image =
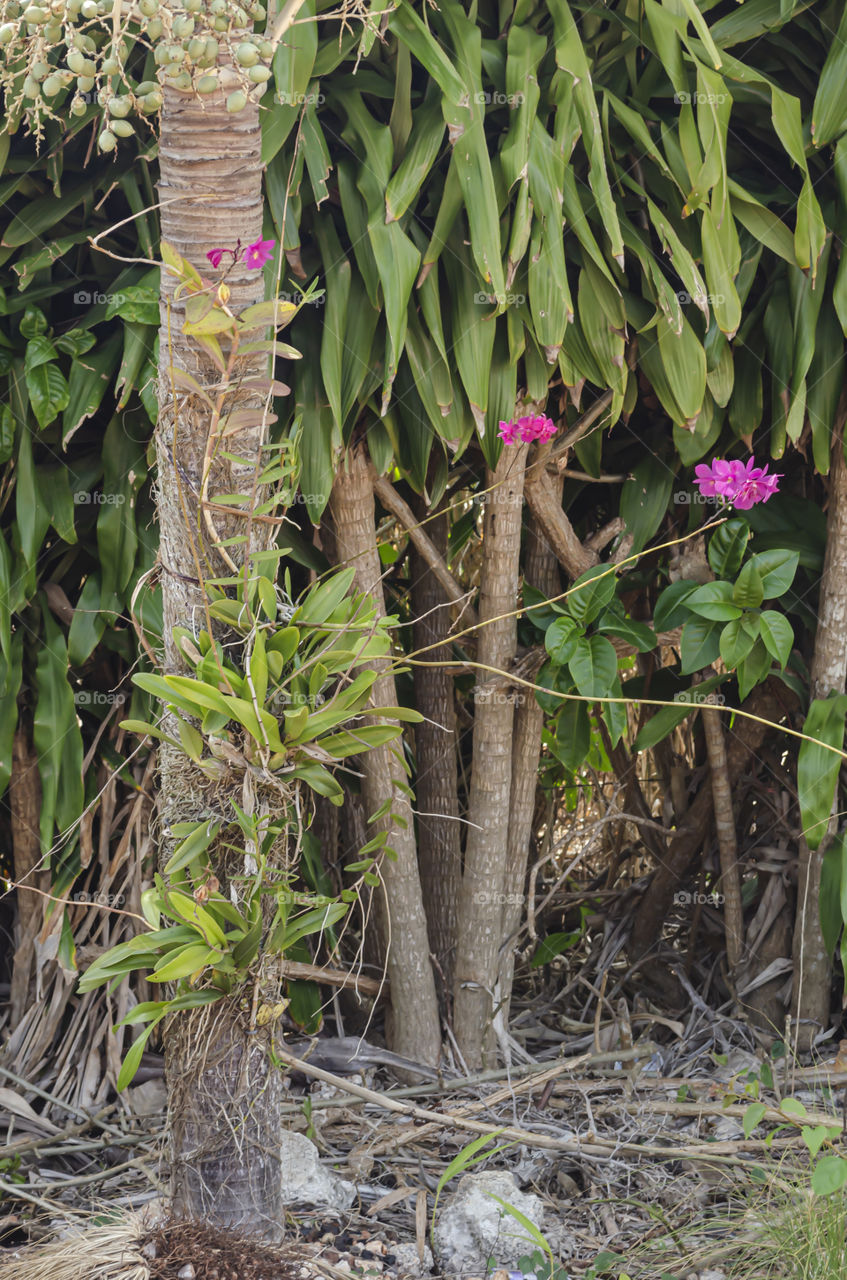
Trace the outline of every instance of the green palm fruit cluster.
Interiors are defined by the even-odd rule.
[[[274,44],[260,28],[265,24],[266,8],[260,3],[238,3],[234,0],[181,0],[176,4],[153,0],[123,1],[115,8],[116,0],[46,0],[37,4],[0,0],[0,84],[7,106],[7,131],[14,132],[21,122],[41,141],[45,120],[67,120],[100,109],[103,121],[97,144],[102,152],[114,151],[119,140],[137,132],[129,117],[155,118],[163,104],[163,85],[203,96],[225,91],[227,111],[238,112],[263,95],[270,78]]]

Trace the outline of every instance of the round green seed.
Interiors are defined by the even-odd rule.
[[[148,115],[154,114],[161,109],[163,100],[161,92],[157,91],[147,95],[140,101],[139,106],[143,114]]]
[[[41,86],[42,93],[46,97],[53,97],[61,91],[62,87],[61,81],[57,75],[49,75],[43,82]]]
[[[216,76],[210,75],[204,75],[197,80],[195,87],[197,92],[201,94],[209,94],[215,92],[218,87],[218,80]]]
[[[40,25],[47,21],[48,13],[46,9],[34,5],[30,5],[23,11],[23,20],[27,23],[33,25]]]
[[[163,24],[161,18],[153,18],[146,24],[146,33],[149,39],[154,42],[159,40],[163,33]]]
[[[247,96],[241,89],[230,94],[226,101],[226,108],[229,113],[236,113],[241,111],[247,106]]]
[[[132,99],[127,95],[119,97],[113,97],[108,100],[108,109],[110,116],[119,119],[124,119],[130,115],[132,108]]]
[[[93,77],[87,76],[81,76],[77,78],[77,87],[80,93],[89,94],[94,87],[95,81]]]
[[[111,132],[119,137],[129,137],[134,135],[135,131],[131,123],[126,120],[119,119],[111,122],[109,127]]]
[[[270,69],[264,65],[257,65],[250,68],[248,72],[249,79],[254,83],[258,84],[262,84],[268,81],[271,75]]]
[[[98,136],[98,147],[101,152],[110,152],[114,150],[117,144],[117,139],[114,133],[109,130],[105,130]]]
[[[260,53],[254,44],[244,42],[238,46],[235,53],[236,60],[241,66],[249,68],[255,66],[259,61]]]
[[[17,33],[18,27],[12,23],[5,23],[0,28],[0,45],[4,46],[10,44]]]
[[[87,107],[86,103],[81,98],[75,97],[70,104],[71,115],[78,116],[85,114]]]

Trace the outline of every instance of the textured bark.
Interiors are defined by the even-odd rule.
[[[446,563],[446,523],[443,537],[436,535],[434,522],[429,519],[426,530],[419,521],[427,516],[425,510],[419,519],[386,478],[379,476],[372,469],[372,476],[375,494],[384,507],[399,520],[408,533],[416,555],[438,581],[447,597],[455,603],[467,606],[463,613],[463,626],[471,626],[476,622],[475,611],[467,605],[469,595],[463,591],[452,575]],[[438,544],[443,541],[443,551]]]
[[[538,462],[527,470],[526,489],[526,500],[544,533],[549,545],[570,578],[575,579],[598,562],[598,553],[583,546],[562,507],[561,490],[557,491],[555,483],[547,474],[540,458]]]
[[[382,859],[382,870],[387,908],[382,920],[386,931],[388,975],[391,989],[391,1016],[389,1022],[392,1050],[406,1057],[434,1066],[440,1057],[440,1035],[437,1003],[420,882],[411,802],[397,785],[409,785],[400,758],[403,746],[395,742],[370,750],[360,761],[363,800],[368,817],[390,800],[392,812],[368,827],[371,834],[380,829],[389,831],[389,844],[397,854],[396,860]],[[381,616],[386,613],[375,530],[374,496],[367,458],[361,447],[347,454],[336,476],[330,500],[336,537],[338,561],[356,567],[356,589],[370,596]],[[372,692],[374,706],[396,706],[395,682],[387,664],[383,662]],[[401,823],[393,821],[393,814],[400,816]]]
[[[833,691],[843,694],[847,677],[847,468],[844,457],[843,436],[845,401],[843,395],[839,410],[839,423],[833,437],[830,474],[826,549],[821,584],[814,654],[810,670],[812,698],[825,698]],[[820,925],[820,882],[824,855],[837,826],[838,794],[825,837],[816,851],[811,851],[801,836],[799,849],[797,912],[793,943],[794,977],[792,995],[792,1013],[797,1025],[797,1044],[799,1048],[808,1048],[816,1035],[828,1026],[830,1013],[831,956],[827,952]]]
[[[434,666],[414,667],[415,707],[426,719],[415,727],[416,771],[415,783],[419,862],[430,949],[437,963],[436,982],[442,1004],[451,996],[457,934],[459,888],[461,881],[461,858],[453,676],[445,669]],[[412,557],[412,609],[414,621],[413,645],[416,651],[427,647],[426,662],[450,661],[450,648],[445,642],[450,630],[450,614],[441,577],[435,573],[429,558],[414,550]],[[444,512],[428,523],[433,548],[443,563],[447,548],[448,520]]]
[[[744,923],[735,821],[733,811],[731,782],[729,777],[723,724],[720,711],[704,708],[701,712],[709,764],[715,829],[718,843],[721,872],[721,890],[724,901],[723,905],[724,923],[729,968],[732,973],[741,961],[744,949]]]
[[[41,787],[37,757],[31,743],[28,727],[20,726],[14,735],[9,791],[14,877],[16,885],[21,886],[16,890],[17,922],[10,995],[11,1029],[15,1028],[28,1007],[33,989],[34,942],[43,918],[44,899],[35,890],[50,891],[49,873],[39,870],[42,861],[39,830],[41,803]]]
[[[166,1037],[172,1188],[176,1213],[229,1226],[248,1226],[276,1239],[283,1234],[281,1168],[276,1144],[283,1076],[269,1061],[272,1030],[253,1026],[257,1000],[274,1003],[280,989],[279,968],[269,965],[244,1008],[238,996],[172,1019]],[[209,413],[199,399],[173,398],[170,365],[187,370],[204,386],[213,386],[221,376],[193,338],[183,335],[184,302],[173,297],[177,281],[163,271],[160,339],[159,414],[156,435],[164,632],[164,671],[173,673],[185,670],[171,633],[176,624],[196,631],[205,624],[203,579],[230,572],[199,507],[208,463]],[[256,241],[262,232],[262,173],[258,108],[254,103],[235,116],[226,112],[224,91],[198,99],[165,87],[159,152],[162,237],[206,276],[208,249]],[[161,863],[168,859],[174,843],[167,833],[172,822],[190,820],[218,811],[230,817],[228,796],[213,793],[187,756],[163,743],[159,755],[160,777]],[[250,491],[265,429],[257,426],[227,439],[226,450],[251,460],[248,466],[217,461],[210,473],[209,494]],[[248,269],[240,261],[227,273],[231,308],[235,314],[264,297],[262,272]],[[246,519],[214,517],[218,539],[249,533],[251,547],[268,533],[249,529]],[[255,362],[241,361],[238,372],[265,375],[267,358],[257,355]],[[261,406],[262,398],[235,391],[229,407]],[[244,562],[245,547],[228,548],[234,563]]]
[[[457,951],[454,1004],[454,1026],[458,1045],[471,1068],[493,1062],[494,989],[497,981],[502,918],[502,897],[506,885],[514,720],[514,701],[508,692],[490,691],[475,702],[468,833],[459,909],[459,942]],[[516,620],[526,447],[503,449],[496,468],[486,476],[487,498],[483,534],[478,637],[479,684],[491,677],[489,669],[508,672],[516,653]]]
[[[504,1025],[508,1027],[509,1007],[514,971],[515,939],[526,905],[523,896],[535,811],[544,714],[531,690],[521,689],[516,696],[505,898],[502,922],[500,997]],[[525,555],[525,581],[550,599],[562,591],[557,558],[536,517],[529,514]],[[563,477],[558,477],[551,482],[561,504]]]

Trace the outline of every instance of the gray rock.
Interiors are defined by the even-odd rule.
[[[489,1257],[497,1267],[514,1267],[522,1257],[535,1251],[537,1246],[528,1239],[526,1231],[492,1196],[497,1196],[517,1209],[544,1233],[544,1207],[537,1195],[521,1192],[511,1172],[492,1171],[465,1175],[439,1214],[434,1231],[435,1250],[442,1270],[452,1274],[485,1275]]]
[[[390,1252],[395,1258],[395,1267],[399,1277],[411,1277],[415,1280],[430,1274],[434,1268],[434,1261],[432,1253],[429,1247],[425,1245],[423,1262],[420,1261],[416,1244],[407,1242],[390,1245]]]
[[[303,1135],[290,1131],[283,1131],[281,1135],[280,1152],[285,1202],[290,1203],[301,1203],[343,1210],[349,1208],[355,1198],[356,1192],[354,1185],[327,1169],[321,1164],[317,1149],[311,1141]]]

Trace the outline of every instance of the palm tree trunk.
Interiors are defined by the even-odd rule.
[[[259,990],[174,1017],[165,1033],[172,1191],[176,1213],[226,1226],[249,1226],[273,1240],[283,1235],[281,1170],[278,1145],[282,1074],[269,1060],[272,1032],[252,1026]],[[206,625],[203,580],[229,572],[200,509],[210,425],[209,413],[198,398],[172,394],[171,366],[186,370],[204,386],[216,384],[221,376],[194,339],[183,334],[184,302],[173,298],[176,281],[163,270],[159,382],[159,416],[156,434],[165,672],[184,672],[183,660],[172,638],[174,625],[197,631]],[[198,99],[165,87],[159,152],[162,237],[205,276],[210,274],[205,255],[210,249],[254,242],[262,232],[262,172],[258,107],[253,103],[235,116],[226,111],[223,91]],[[214,793],[187,756],[163,742],[160,754],[160,864],[169,858],[174,842],[167,834],[172,824],[219,812],[229,817],[228,798]],[[256,426],[227,439],[228,451],[250,460],[251,465],[215,463],[209,493],[249,491],[265,430]],[[264,297],[262,273],[238,263],[229,271],[230,307],[235,313]],[[279,977],[271,965],[261,984],[262,1001],[276,1002]],[[247,520],[234,518],[216,528],[219,538],[248,533]],[[244,562],[245,545],[228,549],[235,563]],[[260,355],[250,373],[261,376],[268,366]],[[238,392],[239,408],[252,403]]]
[[[843,431],[847,405],[842,395],[837,426],[833,434],[829,486],[827,542],[822,576],[814,654],[810,674],[812,699],[825,698],[833,691],[843,694],[847,677],[847,467],[844,456]],[[826,950],[820,923],[820,882],[824,855],[837,827],[837,794],[826,835],[817,850],[811,851],[804,839],[800,839],[797,910],[793,941],[794,974],[792,996],[792,1011],[797,1027],[797,1048],[808,1049],[817,1034],[828,1026],[830,1017],[831,957]]]
[[[521,690],[516,699],[505,901],[503,907],[500,995],[504,1023],[507,1027],[515,961],[515,939],[525,908],[523,894],[535,811],[544,714],[531,690]],[[530,513],[525,558],[525,581],[550,598],[559,594],[561,587],[557,557],[536,517]],[[564,476],[551,481],[561,504]]]
[[[396,860],[382,859],[385,905],[381,921],[385,934],[390,994],[389,1030],[392,1049],[400,1055],[434,1066],[440,1057],[440,1034],[434,977],[430,957],[417,857],[412,808],[408,795],[401,788],[407,786],[406,775],[399,756],[403,746],[393,742],[371,750],[361,758],[362,792],[368,817],[390,801],[392,810],[371,826],[371,830],[388,830],[390,847],[396,852]],[[330,500],[339,561],[356,567],[356,588],[371,597],[379,614],[385,615],[381,565],[376,541],[373,485],[363,445],[349,451],[337,473]],[[384,661],[372,692],[374,706],[395,706],[397,701],[394,677]]]
[[[493,1017],[501,932],[503,894],[506,886],[513,750],[514,702],[505,689],[477,699],[475,704],[468,835],[459,906],[459,939],[457,951],[454,1004],[454,1027],[459,1048],[471,1069],[494,1059]],[[478,681],[481,685],[495,671],[508,671],[515,657],[517,638],[516,620],[525,468],[527,445],[503,449],[495,469],[487,473],[479,611]]]
[[[415,707],[425,718],[415,729],[416,767],[415,783],[420,874],[431,950],[437,963],[439,992],[444,1001],[451,996],[458,920],[457,908],[461,874],[461,859],[453,676],[442,667],[418,666],[414,669]],[[450,647],[446,642],[452,621],[443,586],[426,559],[415,549],[412,555],[412,602],[415,650],[426,649],[426,662],[450,661]],[[430,538],[442,559],[446,557],[449,524],[444,511],[426,523]]]

